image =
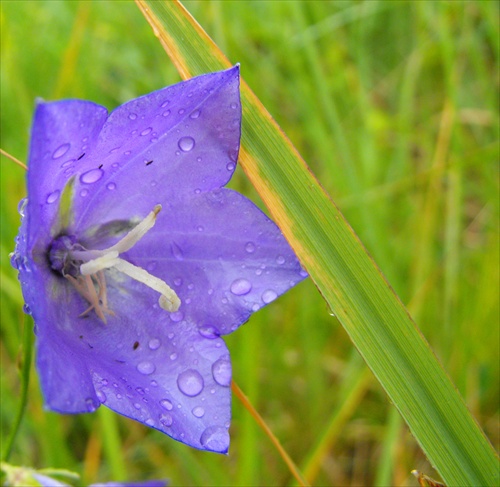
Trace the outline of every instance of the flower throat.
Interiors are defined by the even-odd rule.
[[[152,211],[116,244],[104,250],[85,249],[74,236],[62,235],[54,240],[49,251],[49,258],[52,269],[58,272],[69,281],[81,296],[88,302],[89,306],[80,316],[86,315],[93,310],[102,321],[106,323],[106,315],[115,315],[108,305],[105,276],[104,271],[108,269],[114,269],[154,290],[160,294],[159,303],[161,308],[170,312],[177,311],[181,303],[176,293],[162,280],[150,274],[144,269],[134,265],[118,256],[129,250],[154,226],[157,216],[161,209],[161,205],[156,205]]]

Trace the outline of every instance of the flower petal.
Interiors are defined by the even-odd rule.
[[[85,206],[79,218],[79,228],[88,228],[98,221],[129,219],[133,216],[145,215],[158,203],[167,204],[195,191],[205,191],[223,186],[231,177],[235,167],[239,148],[241,109],[239,97],[239,68],[237,66],[226,71],[200,76],[141,97],[121,106],[111,113],[100,135],[94,162],[96,176],[85,179],[85,174],[80,176],[77,198],[85,198]],[[110,198],[115,202],[109,205]]]
[[[275,299],[307,276],[292,250],[276,225],[249,200],[237,192],[225,188],[197,195],[162,210],[158,216],[154,230],[126,254],[126,258],[166,281],[177,293],[182,303],[178,313],[169,314],[170,321],[188,319],[210,331],[212,326],[218,334],[229,334],[249,318],[251,314]]]

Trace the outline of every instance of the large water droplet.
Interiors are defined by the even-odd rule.
[[[252,289],[252,285],[247,279],[241,278],[233,281],[230,287],[231,292],[234,294],[239,296],[248,294],[251,290]]]
[[[166,427],[170,427],[173,423],[173,420],[171,415],[167,414],[161,414],[159,418],[162,425]]]
[[[217,338],[221,335],[220,334],[216,328],[214,326],[210,325],[204,325],[199,328],[199,333],[204,337],[209,339],[213,339]]]
[[[219,385],[227,387],[230,385],[231,381],[232,371],[231,364],[229,360],[224,358],[221,358],[215,362],[212,366],[212,374],[215,380]]]
[[[198,371],[192,369],[188,369],[180,374],[177,379],[177,384],[181,392],[186,395],[192,397],[197,396],[203,390],[204,384],[203,378]]]
[[[183,252],[181,248],[174,242],[172,242],[171,247],[171,252],[175,259],[179,260],[183,260]]]
[[[262,294],[262,298],[263,302],[267,304],[273,301],[277,298],[277,293],[273,290],[267,290]]]
[[[142,361],[144,362],[140,362],[137,366],[137,370],[141,373],[145,375],[149,375],[153,373],[154,372],[156,367],[155,366],[152,362],[146,361]]]
[[[194,147],[195,145],[195,141],[192,137],[186,136],[185,137],[181,137],[178,142],[178,145],[180,149],[184,152],[186,152],[191,151]]]
[[[219,452],[227,452],[229,445],[229,434],[226,428],[219,426],[210,426],[203,432],[200,438],[200,442],[203,447],[209,450]]]
[[[96,401],[92,398],[87,398],[85,401],[87,411],[89,412],[93,412],[98,408],[98,404],[96,404]]]
[[[93,169],[84,173],[80,176],[80,181],[85,184],[91,184],[96,182],[101,179],[104,173],[103,169],[98,168],[97,169]]]
[[[97,392],[96,390],[96,395],[99,400],[101,403],[105,403],[107,399],[107,398],[104,392],[100,390],[98,390]]]
[[[169,411],[173,409],[173,405],[171,401],[167,399],[162,399],[160,402],[161,407]]]
[[[48,195],[46,199],[46,203],[48,204],[52,204],[53,203],[58,199],[60,192],[61,191],[57,190],[49,194]]]
[[[28,199],[27,198],[23,198],[19,201],[17,209],[22,218],[23,217],[25,216],[25,211],[28,201]]]
[[[204,416],[205,412],[204,408],[198,406],[194,408],[193,407],[192,413],[195,417],[200,418]]]
[[[255,244],[253,242],[249,242],[245,245],[245,249],[247,253],[253,253],[255,250]]]
[[[156,350],[160,347],[161,343],[159,339],[158,338],[154,338],[150,340],[148,345],[151,350]]]
[[[52,156],[53,159],[56,159],[61,157],[65,155],[69,150],[71,146],[69,143],[65,143],[58,147],[54,152]]]

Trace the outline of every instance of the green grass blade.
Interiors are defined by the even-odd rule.
[[[240,155],[241,165],[329,305],[407,423],[431,462],[448,485],[498,485],[498,461],[491,446],[467,409],[463,401],[406,310],[335,205],[318,183],[290,142],[246,84],[242,82],[243,116],[242,149]],[[136,1],[184,78],[229,67],[230,63],[179,2],[138,1]]]

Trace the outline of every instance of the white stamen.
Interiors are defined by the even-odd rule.
[[[174,312],[178,310],[181,303],[180,300],[174,291],[162,280],[150,274],[145,270],[130,263],[122,259],[117,259],[118,262],[114,265],[115,269],[142,283],[161,294],[159,301],[160,306],[164,309],[170,312]]]
[[[156,205],[152,211],[135,227],[116,244],[104,250],[95,250],[73,251],[72,256],[76,259],[86,259],[93,257],[80,265],[80,276],[76,279],[68,275],[66,276],[79,292],[91,305],[83,314],[87,313],[93,309],[101,320],[106,323],[104,313],[113,314],[107,307],[107,300],[106,285],[103,270],[112,268],[151,288],[160,294],[159,303],[162,309],[172,312],[179,310],[181,302],[176,293],[162,280],[150,274],[144,269],[136,266],[123,259],[119,258],[119,254],[130,249],[154,226],[157,215],[161,209],[161,205]],[[94,286],[94,281],[98,289],[98,294]]]

